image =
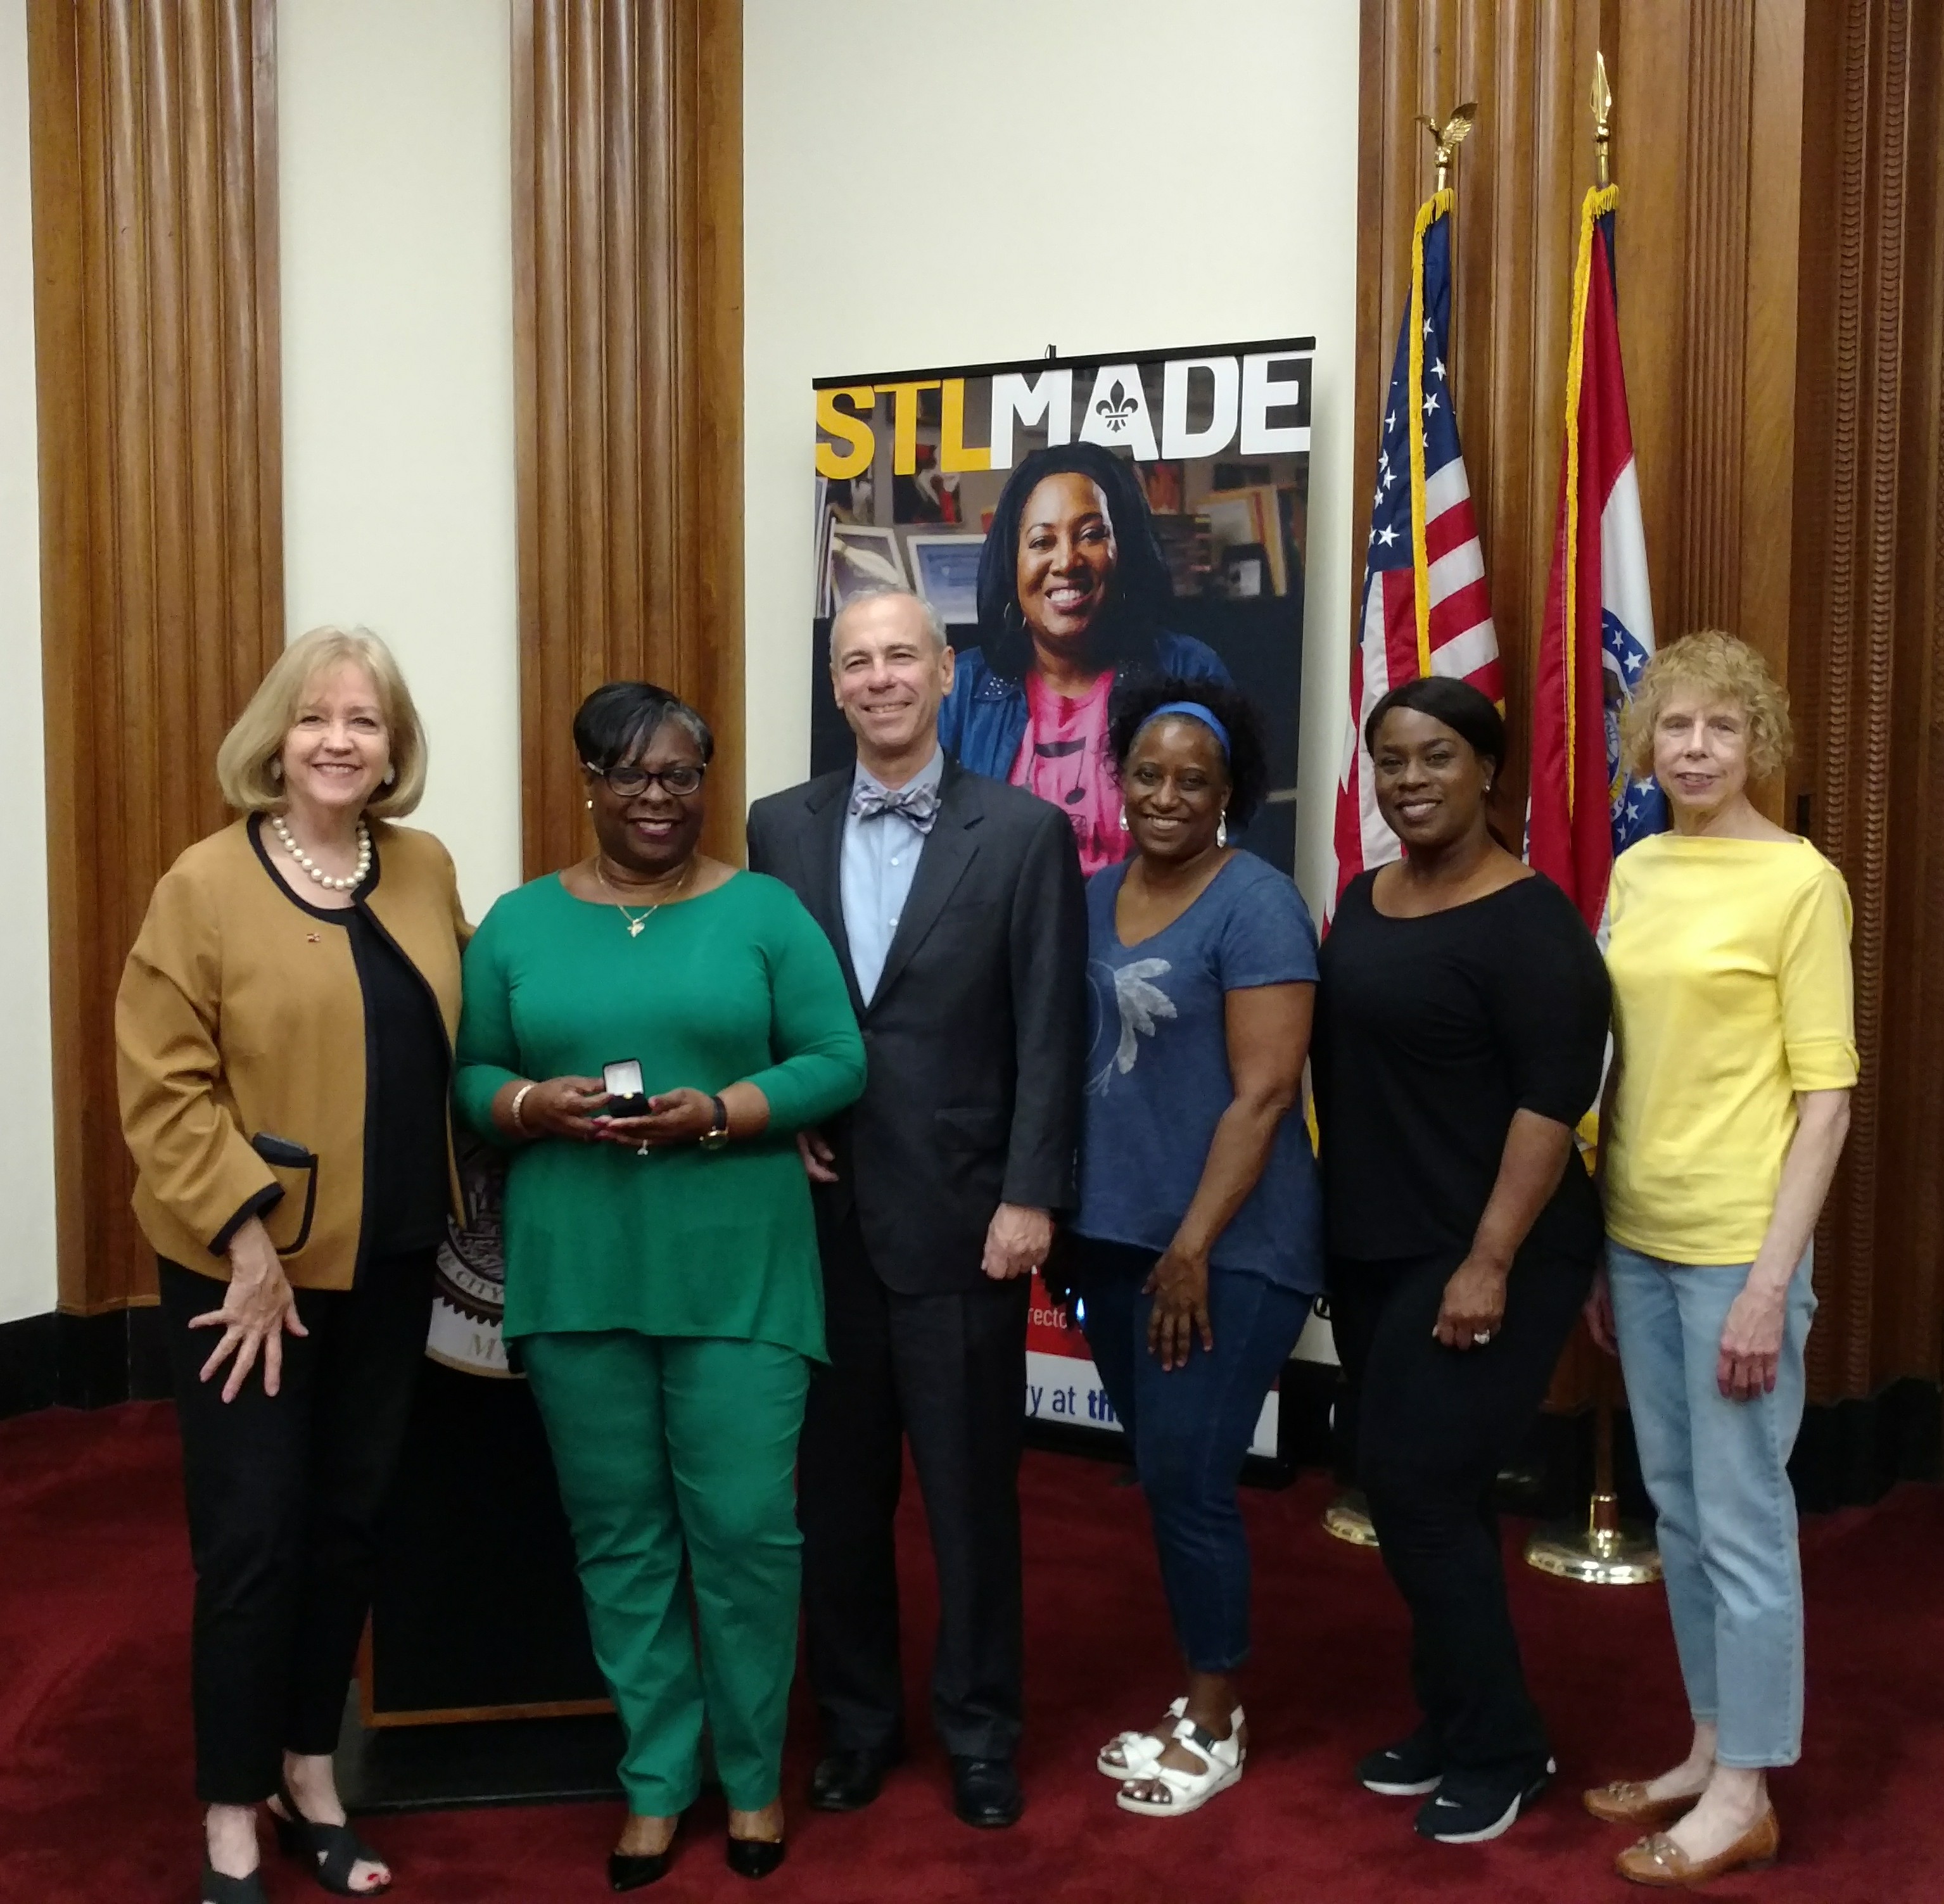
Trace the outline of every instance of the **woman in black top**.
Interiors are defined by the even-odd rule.
[[[1498,844],[1488,828],[1486,804],[1505,749],[1503,722],[1490,700],[1465,682],[1435,677],[1407,682],[1379,700],[1364,728],[1380,809],[1409,856],[1352,882],[1322,948],[1314,1056],[1325,1199],[1329,1295],[1338,1352],[1349,1379],[1357,1465],[1386,1564],[1413,1616],[1413,1678],[1424,1721],[1411,1737],[1363,1760],[1359,1780],[1383,1794],[1429,1794],[1416,1816],[1420,1833],[1447,1842],[1478,1842],[1506,1830],[1553,1771],[1542,1720],[1527,1691],[1508,1609],[1490,1493],[1495,1476],[1536,1413],[1592,1277],[1602,1243],[1599,1207],[1572,1135],[1600,1086],[1610,1000],[1600,954],[1570,901]]]

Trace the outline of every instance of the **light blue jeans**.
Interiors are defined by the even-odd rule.
[[[1811,1281],[1813,1250],[1805,1253],[1791,1283],[1775,1390],[1742,1402],[1724,1398],[1715,1380],[1721,1339],[1728,1310],[1745,1284],[1749,1265],[1690,1266],[1650,1258],[1610,1241],[1606,1255],[1619,1351],[1644,1480],[1656,1512],[1658,1543],[1677,1648],[1693,1718],[1718,1727],[1718,1762],[1728,1767],[1761,1768],[1792,1764],[1800,1756],[1804,1687],[1804,1619],[1796,1512],[1786,1466],[1803,1416],[1805,1345],[1816,1305]]]

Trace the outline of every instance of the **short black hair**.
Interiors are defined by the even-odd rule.
[[[701,714],[666,688],[641,681],[620,681],[606,683],[586,696],[574,718],[573,734],[578,757],[584,764],[602,773],[635,757],[664,724],[672,721],[683,728],[695,742],[705,766],[712,760],[714,743],[712,731]]]
[[[1230,793],[1226,815],[1237,828],[1246,824],[1260,808],[1269,788],[1269,767],[1261,721],[1251,700],[1235,686],[1212,678],[1139,677],[1117,684],[1110,699],[1109,739],[1117,772],[1123,771],[1137,736],[1161,708],[1171,702],[1191,702],[1205,706],[1226,728],[1229,741],[1227,758]]]
[[[1098,444],[1081,442],[1041,448],[1026,454],[1009,475],[998,498],[981,553],[977,587],[980,639],[985,660],[997,675],[1023,679],[1032,667],[1032,640],[1018,604],[1017,572],[1020,518],[1034,489],[1049,475],[1071,472],[1084,475],[1101,490],[1115,537],[1117,561],[1109,594],[1090,638],[1093,660],[1103,666],[1152,666],[1156,641],[1173,592],[1170,571],[1153,535],[1151,516],[1134,464]]]
[[[1503,771],[1506,761],[1506,731],[1503,715],[1490,697],[1467,681],[1453,677],[1423,676],[1409,680],[1390,690],[1375,703],[1364,726],[1365,751],[1374,755],[1376,737],[1386,715],[1398,707],[1429,715],[1456,732],[1479,756],[1490,758],[1496,767]]]

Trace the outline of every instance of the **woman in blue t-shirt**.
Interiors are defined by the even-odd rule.
[[[1127,1432],[1146,1496],[1188,1688],[1152,1730],[1121,1733],[1099,1755],[1125,1810],[1157,1817],[1192,1811],[1240,1777],[1247,1743],[1235,1675],[1249,1652],[1250,1560],[1235,1494],[1241,1464],[1269,1389],[1292,1351],[1322,1280],[1319,1189],[1298,1102],[1317,975],[1315,931],[1293,881],[1259,858],[1227,846],[1228,821],[1246,822],[1267,784],[1257,719],[1241,694],[1222,684],[1173,678],[1131,684],[1117,694],[1109,732],[1133,853],[1088,882],[1092,1035],[1069,1275],[1080,1321],[1112,1407]]]

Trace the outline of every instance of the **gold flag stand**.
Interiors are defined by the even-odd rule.
[[[1379,1545],[1362,1491],[1349,1487],[1340,1494],[1326,1509],[1321,1519],[1324,1528],[1331,1536],[1353,1546],[1374,1549]]]
[[[1558,1577],[1604,1586],[1648,1584],[1661,1578],[1661,1561],[1650,1533],[1621,1518],[1613,1473],[1613,1379],[1610,1368],[1602,1366],[1596,1378],[1595,1470],[1592,1491],[1584,1523],[1561,1523],[1535,1530],[1524,1549],[1527,1563],[1539,1570]]]

